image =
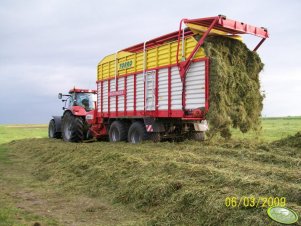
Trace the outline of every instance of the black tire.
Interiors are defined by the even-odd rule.
[[[61,138],[61,133],[56,131],[56,130],[55,120],[53,119],[51,119],[49,123],[48,130],[48,137],[52,139],[56,139]]]
[[[111,125],[109,131],[109,138],[110,142],[116,142],[125,141],[127,140],[127,136],[128,128],[126,124],[120,121],[114,121]]]
[[[69,112],[68,112],[63,116],[62,123],[62,136],[64,141],[71,142],[79,142],[83,141],[84,137],[84,122],[82,118],[81,117],[77,117],[73,115]]]
[[[199,141],[204,141],[205,139],[205,132],[198,132],[194,131],[196,132],[191,132],[189,135],[189,139]]]
[[[153,133],[149,133],[149,139],[152,141],[156,143],[161,141],[162,137],[160,133],[161,132],[151,132]]]
[[[135,144],[135,143],[139,143],[145,140],[148,140],[148,134],[145,127],[144,123],[137,121],[133,123],[132,124],[129,129],[128,136],[128,142]]]

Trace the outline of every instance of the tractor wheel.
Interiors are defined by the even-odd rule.
[[[110,142],[113,142],[126,141],[127,137],[128,128],[126,124],[120,121],[114,121],[111,125],[109,131],[109,138]]]
[[[81,117],[77,117],[73,115],[69,112],[68,112],[63,116],[62,123],[62,132],[63,140],[69,142],[79,142],[83,141],[84,137],[84,122],[82,118]]]
[[[153,133],[149,133],[149,139],[154,142],[156,143],[161,141],[161,134],[158,132],[151,132]]]
[[[56,127],[54,119],[52,119],[51,121],[50,119],[48,130],[48,137],[51,138],[61,138],[61,134],[60,132],[56,132]]]
[[[191,132],[190,136],[189,134],[189,139],[199,141],[204,141],[205,139],[205,132]]]
[[[148,139],[148,134],[145,128],[145,127],[144,123],[137,121],[133,123],[132,124],[129,129],[128,136],[128,142],[135,144],[135,143],[139,143],[143,141]]]

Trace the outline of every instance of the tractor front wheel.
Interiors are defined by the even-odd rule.
[[[48,137],[51,138],[61,138],[61,133],[56,131],[55,119],[54,121],[54,119],[51,119],[49,123],[48,130]]]
[[[83,141],[84,137],[84,122],[82,118],[81,117],[77,117],[73,115],[69,112],[66,112],[63,117],[62,122],[62,132],[63,140],[69,142],[79,142]]]

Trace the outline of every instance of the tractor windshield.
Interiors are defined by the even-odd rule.
[[[94,109],[94,99],[96,94],[90,93],[76,93],[75,96],[75,102],[77,106],[81,106],[81,107],[85,108],[86,111],[90,111]]]

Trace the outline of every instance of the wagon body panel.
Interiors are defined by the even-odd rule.
[[[137,116],[166,117],[185,117],[187,111],[191,111],[195,109],[208,110],[206,104],[208,101],[206,94],[208,87],[207,81],[208,73],[206,69],[208,62],[208,58],[203,58],[194,61],[191,66],[188,72],[185,81],[181,79],[178,67],[174,65],[147,70],[145,73],[139,72],[105,80],[101,80],[97,82],[98,98],[98,106],[97,110],[100,115],[104,117],[133,117]]]

